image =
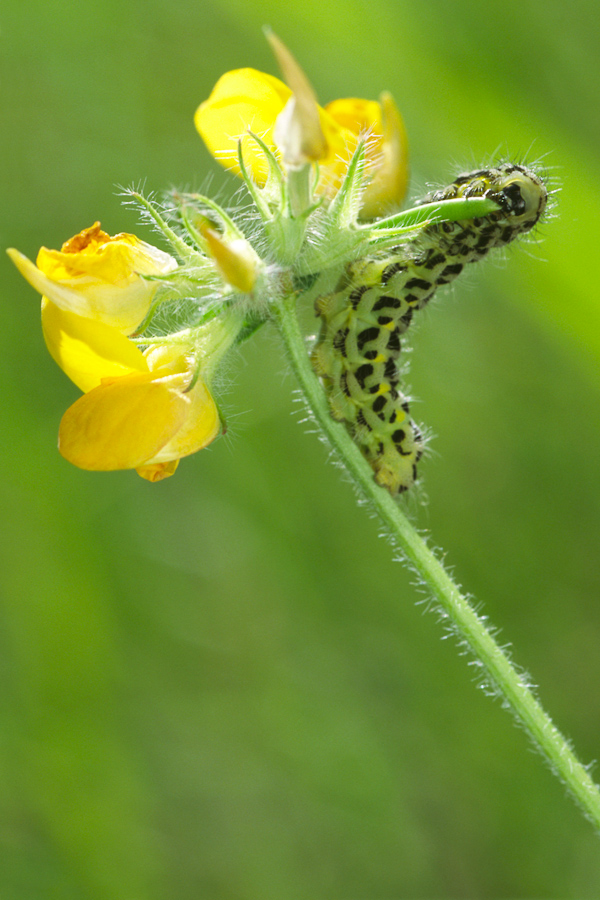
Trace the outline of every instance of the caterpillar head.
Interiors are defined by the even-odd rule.
[[[511,163],[505,163],[496,168],[478,171],[458,178],[455,183],[459,189],[459,193],[466,197],[480,196],[489,198],[498,204],[502,211],[503,215],[510,225],[520,232],[529,230],[536,224],[546,208],[548,197],[548,191],[541,178],[531,170],[523,166]]]
[[[532,171],[522,166],[508,163],[499,167],[495,173],[495,178],[485,195],[497,202],[510,221],[522,231],[530,229],[536,224],[546,208],[548,197],[548,191],[541,179]]]

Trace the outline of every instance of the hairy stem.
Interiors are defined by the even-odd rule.
[[[387,532],[408,563],[428,586],[436,600],[474,656],[482,665],[485,676],[495,691],[500,694],[517,719],[526,729],[535,745],[567,788],[588,818],[600,829],[600,791],[561,733],[555,726],[524,680],[440,562],[388,492],[376,484],[371,468],[343,426],[331,417],[327,399],[310,363],[296,315],[296,298],[288,295],[275,306],[274,318],[308,406],[316,422],[348,472],[358,492],[378,514]]]

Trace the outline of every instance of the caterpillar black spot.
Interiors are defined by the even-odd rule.
[[[417,478],[417,464],[423,453],[423,433],[410,418],[408,401],[400,389],[398,363],[401,353],[401,335],[408,329],[415,311],[425,307],[439,286],[450,283],[467,265],[483,258],[491,249],[504,246],[533,228],[546,208],[548,192],[538,175],[523,166],[508,163],[458,176],[448,187],[428,194],[419,203],[428,203],[463,197],[486,197],[496,202],[500,209],[482,218],[430,224],[407,243],[390,251],[350,263],[333,292],[318,298],[314,307],[323,324],[312,355],[312,365],[326,387],[332,416],[345,424],[374,471],[376,480],[393,495],[407,490]]]

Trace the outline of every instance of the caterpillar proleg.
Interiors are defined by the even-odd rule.
[[[410,418],[408,400],[400,390],[398,364],[401,353],[401,335],[408,329],[415,311],[426,305],[439,286],[452,282],[468,264],[483,258],[491,249],[504,246],[535,226],[547,205],[547,189],[537,174],[522,166],[508,163],[458,176],[448,187],[428,194],[419,203],[428,203],[463,197],[486,197],[496,202],[500,209],[482,218],[429,224],[408,242],[396,248],[348,264],[334,291],[317,299],[315,308],[322,321],[320,334],[312,354],[313,367],[325,385],[332,415],[345,424],[374,471],[377,482],[394,494],[407,490],[417,478],[417,464],[423,453],[423,434]]]

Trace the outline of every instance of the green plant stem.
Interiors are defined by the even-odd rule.
[[[432,592],[437,602],[453,624],[459,636],[482,666],[484,675],[495,692],[500,695],[529,735],[554,772],[564,783],[586,816],[600,829],[600,791],[561,733],[555,726],[532,692],[523,676],[519,673],[443,566],[388,492],[376,484],[371,468],[343,426],[331,417],[327,399],[320,383],[312,369],[296,314],[296,297],[289,295],[277,303],[274,309],[274,317],[293,369],[313,417],[346,469],[358,491],[378,514],[388,534],[409,564]]]

